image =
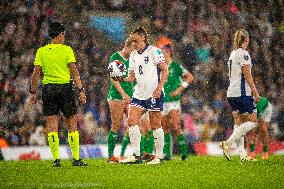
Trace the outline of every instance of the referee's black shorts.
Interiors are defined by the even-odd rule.
[[[71,117],[77,113],[77,108],[75,98],[75,93],[72,84],[45,84],[43,87],[42,92],[43,108],[43,112],[44,116],[58,115],[59,111],[62,111],[63,115],[67,118]]]

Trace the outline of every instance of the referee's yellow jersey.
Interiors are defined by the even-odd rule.
[[[41,67],[43,74],[43,78],[42,83],[43,85],[48,84],[65,84],[70,83],[70,76],[69,63],[73,62],[77,62],[75,58],[74,53],[71,47],[66,45],[60,44],[49,44],[45,46],[38,49],[36,55],[35,62],[34,60],[34,65],[36,65],[41,66]]]

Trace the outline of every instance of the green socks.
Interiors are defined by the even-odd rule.
[[[250,152],[254,152],[255,150],[255,144],[250,144]]]
[[[130,138],[128,134],[125,134],[125,135],[122,140],[122,147],[120,156],[124,156],[127,145],[130,143]]]
[[[153,131],[151,130],[149,130],[146,135],[145,144],[145,152],[149,154],[152,154],[154,147],[154,138]]]
[[[145,145],[146,139],[145,135],[141,135],[140,148],[140,154],[142,157],[145,151]]]
[[[121,152],[120,156],[124,156],[127,145],[130,143],[130,138],[128,134],[126,134],[123,139],[122,142]],[[145,146],[146,142],[146,138],[143,134],[141,137],[140,148],[140,155],[142,156],[144,153],[146,148]]]
[[[59,154],[59,141],[58,132],[49,132],[48,135],[48,140],[50,149],[54,160],[59,159],[60,159]]]
[[[268,152],[268,145],[267,144],[263,144],[263,152]],[[255,150],[255,144],[250,144],[250,152],[254,152]]]
[[[117,139],[118,135],[119,134],[113,131],[111,129],[108,136],[108,155],[110,159],[113,154]]]
[[[263,152],[268,152],[268,145],[267,144],[263,144]]]
[[[164,136],[164,148],[163,150],[166,158],[170,159],[171,157],[171,137],[169,133],[165,133]],[[181,135],[177,136],[177,140],[180,147],[180,152],[182,157],[186,158],[187,156],[187,146],[184,134],[179,134]]]
[[[71,149],[72,155],[75,160],[79,160],[79,132],[77,131],[73,131],[75,132],[68,132],[68,142]]]
[[[180,147],[180,152],[182,156],[182,157],[186,157],[187,155],[187,146],[185,136],[184,134],[179,134],[181,135],[177,136],[177,140]]]
[[[163,151],[165,155],[166,158],[170,159],[171,157],[171,137],[169,133],[165,133],[164,136],[164,146]]]
[[[151,130],[149,131],[148,131],[146,135],[142,135],[141,137],[140,148],[140,155],[142,156],[144,153],[145,152],[149,154],[152,154],[154,147],[154,140],[153,131]],[[130,139],[128,134],[126,134],[123,139],[122,142],[121,156],[124,156],[127,145],[130,143]],[[109,135],[109,141],[110,139],[110,135],[111,133]],[[110,151],[110,147],[109,145],[109,149]],[[112,134],[113,132],[111,130]],[[113,154],[113,149],[112,152]]]

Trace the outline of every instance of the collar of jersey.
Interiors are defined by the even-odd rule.
[[[55,44],[51,43],[47,45],[50,47],[57,47],[63,45],[61,44]]]
[[[140,53],[140,55],[148,48],[149,44],[146,44],[144,48],[145,49],[140,50],[142,51],[137,51],[139,55]]]

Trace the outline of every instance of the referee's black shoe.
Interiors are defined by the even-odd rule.
[[[61,167],[60,159],[57,159],[53,162],[52,167]]]
[[[74,158],[73,157],[72,166],[87,166],[87,163],[83,162],[81,158],[78,160],[77,160]]]

